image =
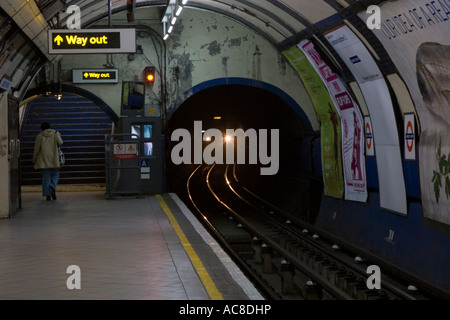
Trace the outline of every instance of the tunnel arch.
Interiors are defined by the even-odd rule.
[[[104,102],[89,91],[70,85],[52,85],[47,87],[35,88],[28,91],[22,102],[22,113],[20,130],[21,148],[21,185],[40,185],[40,172],[34,169],[32,162],[32,157],[34,146],[34,140],[40,129],[40,124],[44,121],[49,122],[53,128],[61,133],[64,143],[61,148],[65,154],[66,162],[61,171],[60,184],[71,185],[105,185],[105,162],[104,135],[112,133],[119,119],[115,112]]]
[[[38,87],[28,90],[24,97],[23,101],[30,101],[40,96],[45,95],[49,92],[53,94],[63,93],[74,94],[85,98],[90,100],[103,110],[110,118],[115,125],[119,121],[119,117],[113,109],[101,99],[97,96],[89,91],[76,86],[65,84],[55,84],[45,87]]]
[[[182,195],[185,191],[183,184],[196,163],[176,165],[171,161],[171,151],[179,142],[171,140],[172,133],[177,129],[182,128],[192,132],[194,125],[194,121],[202,121],[202,129],[218,129],[223,132],[227,129],[253,129],[257,131],[261,129],[279,129],[279,148],[280,170],[272,176],[260,176],[259,165],[251,165],[247,162],[240,170],[242,174],[251,176],[256,185],[267,186],[265,192],[278,192],[287,191],[286,194],[300,190],[304,192],[305,185],[311,186],[317,204],[321,195],[321,181],[305,182],[306,173],[304,160],[309,158],[310,142],[319,136],[318,132],[313,132],[299,106],[276,88],[261,82],[249,81],[245,79],[221,79],[207,82],[195,87],[188,93],[188,97],[174,109],[168,121],[166,140],[166,171],[169,190]],[[305,206],[305,199],[301,197],[291,203],[300,207]],[[311,216],[316,212],[318,208],[310,208]],[[293,106],[300,109],[294,111]],[[217,115],[222,119],[214,119]]]
[[[312,125],[306,114],[298,103],[281,89],[269,83],[253,79],[236,77],[232,77],[228,78],[219,78],[206,81],[203,82],[194,86],[183,94],[182,98],[179,98],[176,104],[169,108],[167,116],[169,122],[172,116],[185,101],[194,95],[208,89],[220,86],[239,86],[260,89],[273,94],[289,105],[294,112],[304,121],[308,128],[312,131]]]

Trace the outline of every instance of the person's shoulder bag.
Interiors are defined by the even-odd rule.
[[[59,146],[58,145],[58,149],[59,161],[61,166],[65,164],[65,156],[63,152]],[[57,133],[57,131],[55,131],[55,136]]]

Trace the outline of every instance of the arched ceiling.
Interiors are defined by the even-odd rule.
[[[66,29],[68,20],[73,18],[73,13],[66,10],[73,5],[80,9],[81,28],[98,28],[98,22],[107,19],[117,13],[137,13],[142,7],[152,7],[152,22],[160,22],[168,6],[179,0],[0,0],[0,8],[0,45],[4,46],[14,38],[14,48],[21,51],[19,55],[5,50],[3,56],[13,55],[16,60],[10,67],[6,64],[0,65],[0,76],[7,73],[12,79],[12,85],[24,95],[24,90],[46,60],[56,65],[61,56],[48,53],[48,30],[53,29]],[[381,0],[190,0],[184,5],[191,10],[204,10],[233,19],[253,30],[281,51],[314,36],[320,43],[324,32],[341,24],[347,20],[352,24],[359,23],[357,13],[366,10],[368,5],[386,2]],[[340,70],[344,78],[351,82],[352,77],[326,43],[323,45],[328,56]],[[391,66],[389,59],[385,59],[384,68]],[[183,18],[189,17],[189,11],[181,13]],[[371,34],[364,34],[365,39],[370,40]],[[383,53],[380,46],[375,46],[379,48],[377,54]],[[362,34],[368,30],[360,30]],[[26,55],[26,60],[20,57]],[[40,56],[37,47],[42,54]],[[381,56],[382,60],[387,56]],[[32,41],[27,41],[27,37]]]
[[[275,45],[279,46],[290,39],[294,41],[299,35],[315,33],[317,25],[340,13],[364,9],[361,3],[369,2],[373,3],[378,1],[331,0],[189,0],[185,7],[206,10],[227,16],[246,25]],[[162,17],[165,9],[170,0],[2,0],[1,7],[34,42],[45,55],[47,51],[47,30],[54,28],[66,28],[66,21],[69,15],[64,13],[67,8],[72,5],[78,6],[81,11],[81,20],[82,28],[87,28],[97,21],[120,11],[131,11],[144,6],[156,6],[160,8]],[[55,59],[47,55],[48,60]]]
[[[188,7],[208,10],[231,17],[245,24],[264,35],[269,39],[275,42],[280,42],[295,35],[307,27],[327,18],[337,12],[333,7],[340,3],[336,1],[322,0],[284,0],[280,1],[270,0],[191,0],[185,5]],[[58,12],[63,8],[72,5],[79,6],[83,14],[83,24],[89,24],[108,15],[110,4],[112,12],[128,9],[127,5],[133,1],[129,0],[58,0],[36,0],[37,5],[48,20],[53,20]],[[135,0],[135,7],[154,5],[165,7],[170,0]],[[344,1],[339,1],[344,6],[349,5]],[[55,20],[50,23],[56,24]],[[64,26],[64,20],[61,25]]]

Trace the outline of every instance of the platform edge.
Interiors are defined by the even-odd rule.
[[[197,231],[204,241],[208,244],[227,270],[231,276],[241,287],[250,300],[265,300],[264,298],[255,287],[243,273],[240,269],[224,250],[220,246],[217,242],[207,231],[181,199],[175,193],[167,193],[177,205],[181,211]]]

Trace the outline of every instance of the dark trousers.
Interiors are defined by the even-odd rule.
[[[52,187],[55,191],[59,181],[59,169],[57,168],[52,168],[48,169],[42,169],[42,195],[45,196],[50,196],[51,194],[51,189]]]

